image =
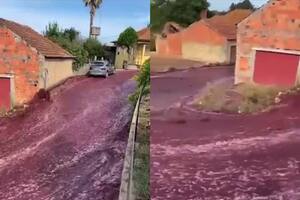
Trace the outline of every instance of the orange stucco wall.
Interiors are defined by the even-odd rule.
[[[271,1],[262,8],[254,13],[249,17],[239,24],[237,38],[237,56],[235,78],[235,83],[244,82],[251,82],[253,78],[253,66],[255,53],[254,48],[278,49],[285,50],[300,51],[300,0],[284,0],[278,1],[274,1]]]
[[[13,85],[14,87],[12,93],[13,93],[12,100],[14,104],[21,104],[27,102],[33,98],[33,97],[39,89],[38,85],[39,75],[39,56],[35,50],[30,47],[20,38],[12,33],[11,31],[4,27],[0,27],[0,75],[8,74],[13,76]]]
[[[227,40],[226,38],[217,32],[212,29],[204,22],[199,21],[193,24],[181,32],[173,34],[169,34],[166,38],[157,38],[156,43],[157,54],[172,57],[181,57],[187,59],[195,60],[204,62],[209,63],[224,63],[229,62],[229,50]]]
[[[177,34],[172,34],[168,35],[167,39],[168,53],[169,55],[180,56],[181,56],[182,52],[181,53],[182,49],[182,42],[181,33],[175,33]]]
[[[171,34],[166,37],[168,38],[157,38],[156,42],[156,46],[157,52],[159,55],[171,57],[181,57],[182,46],[181,43],[181,33],[174,33],[176,34]]]
[[[200,21],[193,24],[182,32],[182,58],[200,61],[206,63],[224,63],[229,62],[229,50],[227,45],[227,39],[216,31],[211,28],[203,21]]]
[[[156,50],[159,55],[166,55],[168,54],[168,50],[167,41],[166,39],[157,37],[156,42]]]

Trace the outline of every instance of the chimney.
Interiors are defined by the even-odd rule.
[[[200,14],[200,19],[207,19],[208,17],[208,10],[206,9],[204,10],[202,10]]]

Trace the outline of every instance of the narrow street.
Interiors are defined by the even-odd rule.
[[[255,115],[235,115],[211,113],[204,113],[196,109],[191,103],[199,92],[210,82],[225,78],[233,80],[233,67],[222,67],[190,69],[165,73],[157,73],[152,75],[151,82],[151,195],[153,200],[181,199],[194,200],[214,200],[218,199],[229,200],[271,200],[300,200],[300,156],[299,152],[300,138],[300,95],[285,98],[280,105],[269,112]]]
[[[106,79],[95,77],[81,77],[72,79],[52,91],[51,102],[37,102],[26,114],[10,119],[0,119],[0,200],[6,200],[112,200],[117,199],[128,133],[128,127],[133,109],[127,98],[135,90],[135,82],[131,79],[136,71],[122,71]]]

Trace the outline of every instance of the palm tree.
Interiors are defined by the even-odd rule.
[[[102,3],[102,0],[83,0],[85,4],[85,6],[90,8],[90,38],[92,35],[92,29],[94,21],[94,18],[96,14],[96,10],[99,8]]]

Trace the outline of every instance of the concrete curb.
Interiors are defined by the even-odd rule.
[[[119,196],[118,200],[133,200],[135,199],[134,194],[133,173],[135,148],[135,143],[137,127],[139,111],[140,103],[143,89],[142,89],[139,95],[138,101],[137,101],[133,115],[130,128],[129,135],[124,162],[121,180],[121,184],[119,192]]]

